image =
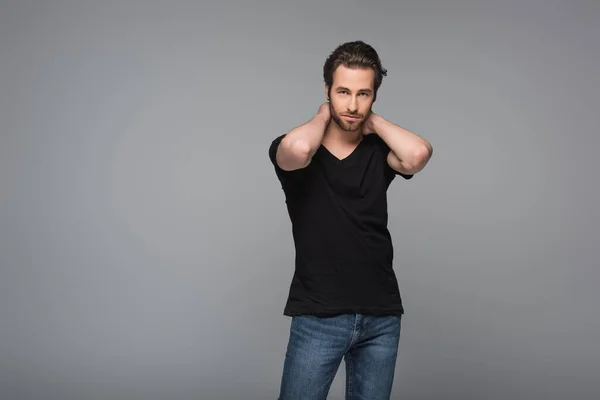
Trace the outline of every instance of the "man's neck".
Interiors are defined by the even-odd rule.
[[[359,143],[362,139],[362,132],[360,129],[354,132],[342,130],[336,122],[332,120],[328,126],[324,134],[323,141],[325,143],[329,143],[339,145],[355,145]]]

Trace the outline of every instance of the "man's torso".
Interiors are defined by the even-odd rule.
[[[322,315],[336,315],[346,313],[355,313],[381,315],[398,314],[404,313],[396,277],[392,266],[393,256],[392,242],[387,226],[387,189],[397,173],[390,168],[386,160],[389,149],[379,136],[372,134],[364,137],[352,153],[340,160],[325,147],[321,145],[306,168],[294,171],[285,171],[276,166],[275,155],[282,135],[273,141],[270,148],[270,156],[285,195],[296,250],[295,269],[284,314],[289,316],[305,314]]]

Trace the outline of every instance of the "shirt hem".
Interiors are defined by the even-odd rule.
[[[361,314],[365,315],[388,316],[390,315],[401,316],[405,313],[404,308],[385,308],[363,307],[343,307],[339,308],[331,308],[325,309],[321,308],[317,309],[296,309],[284,308],[283,315],[290,317],[304,315],[322,316],[322,317],[342,315],[343,314]]]

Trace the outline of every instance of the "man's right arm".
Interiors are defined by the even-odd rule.
[[[320,107],[316,115],[309,121],[293,129],[284,136],[279,145],[276,154],[276,159],[277,163],[282,170],[291,171],[303,168],[309,165],[313,156],[321,144],[326,129],[330,119],[329,103],[324,103]]]

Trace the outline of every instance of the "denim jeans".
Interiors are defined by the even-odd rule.
[[[279,400],[325,400],[343,358],[346,368],[346,400],[389,400],[394,377],[400,334],[401,316],[373,316],[358,314],[346,314],[332,317],[300,316],[292,317],[289,340],[286,353],[279,396]]]

